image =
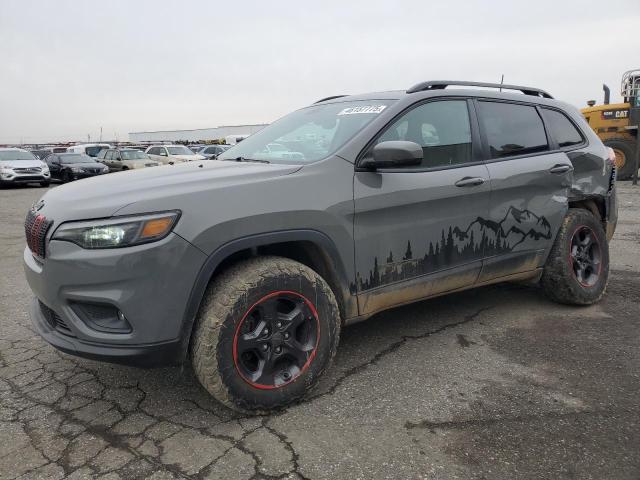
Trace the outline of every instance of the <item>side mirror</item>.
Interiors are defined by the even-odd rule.
[[[405,141],[386,141],[378,144],[373,148],[371,156],[365,159],[359,166],[372,169],[383,168],[395,168],[413,166],[419,166],[423,159],[423,150],[421,146],[415,142]]]

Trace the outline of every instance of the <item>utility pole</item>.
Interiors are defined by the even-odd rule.
[[[103,128],[101,125],[100,130],[100,144],[102,141],[102,132]]]
[[[504,74],[501,75],[501,80],[500,85],[503,85],[504,83]],[[499,91],[502,92],[502,86]]]

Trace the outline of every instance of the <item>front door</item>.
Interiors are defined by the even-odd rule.
[[[361,314],[370,314],[383,309],[440,293],[469,286],[476,282],[481,269],[485,246],[484,225],[489,213],[490,185],[488,169],[480,159],[479,141],[471,102],[464,99],[444,99],[420,104],[401,116],[374,141],[368,151],[378,142],[390,140],[406,140],[416,142],[423,147],[424,159],[419,167],[357,171],[354,177],[356,286]]]

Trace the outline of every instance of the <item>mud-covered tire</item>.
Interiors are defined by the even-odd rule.
[[[634,172],[636,143],[630,140],[622,138],[614,138],[604,142],[605,145],[613,149],[618,153],[624,156],[624,161],[623,165],[618,167],[617,176],[617,180],[627,180],[631,178]]]
[[[231,267],[215,280],[206,293],[196,323],[191,344],[191,359],[196,376],[204,388],[221,403],[233,409],[243,411],[266,411],[285,406],[301,399],[316,383],[318,379],[328,367],[336,353],[339,341],[341,321],[337,302],[328,284],[313,270],[295,261],[280,257],[266,256],[249,259]],[[307,317],[317,329],[313,354],[309,353],[307,363],[287,382],[274,387],[266,387],[252,384],[242,373],[244,366],[239,364],[236,348],[239,333],[248,315],[254,315],[254,311],[263,299],[284,294],[301,298],[314,314]],[[275,342],[276,330],[274,326],[272,333]]]
[[[541,286],[548,297],[559,303],[577,305],[588,305],[598,302],[604,295],[608,281],[609,267],[609,250],[606,235],[601,222],[589,211],[582,209],[570,209],[564,219],[546,263],[541,280]],[[588,282],[580,283],[575,269],[581,269],[572,254],[572,245],[575,235],[579,235],[586,231],[592,233],[599,252],[597,275],[591,279],[592,285]],[[593,267],[591,269],[586,271],[596,271]],[[574,239],[579,243],[579,237]]]

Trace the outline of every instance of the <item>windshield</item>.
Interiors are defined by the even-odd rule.
[[[60,162],[64,164],[81,163],[92,163],[95,161],[87,155],[81,154],[59,154]]]
[[[145,153],[135,150],[123,150],[120,152],[123,160],[132,160],[145,159],[149,159],[149,158]]]
[[[248,159],[261,160],[277,163],[289,163],[298,164],[314,162],[328,156],[338,149],[393,102],[392,100],[367,100],[361,101],[343,102],[312,106],[293,112],[245,139],[245,140],[218,156],[219,160],[229,160],[241,157]]]
[[[170,155],[196,155],[191,150],[184,146],[176,146],[174,147],[167,147],[167,149]]]
[[[91,146],[85,147],[85,150],[86,154],[92,157],[96,157],[100,151],[104,149],[108,149],[109,147],[105,145],[101,145],[97,146]]]
[[[29,152],[20,150],[6,150],[4,151],[0,151],[0,160],[14,161],[29,160],[34,161],[32,160],[37,160],[35,156]]]

